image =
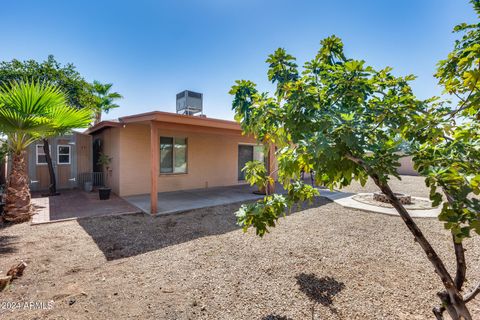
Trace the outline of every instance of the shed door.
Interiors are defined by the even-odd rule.
[[[245,180],[245,174],[242,170],[247,162],[252,161],[253,161],[254,157],[254,146],[252,145],[239,145],[238,148],[238,180],[241,181]]]
[[[73,163],[72,154],[72,145],[69,140],[59,140],[55,146],[55,151],[52,156],[54,167],[56,172],[57,188],[63,189],[66,188],[70,188],[72,185],[71,180],[73,176],[72,171],[72,161]]]

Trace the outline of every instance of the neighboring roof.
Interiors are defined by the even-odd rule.
[[[76,130],[72,130],[71,133],[73,134],[84,135],[88,135],[87,131],[86,133],[87,130],[83,131],[79,131],[78,129]]]
[[[109,121],[102,121],[95,125],[89,128],[82,133],[87,134],[91,134],[95,132],[99,131],[105,128],[115,127],[119,127],[122,125],[117,121],[107,120]]]
[[[210,118],[199,116],[183,115],[174,113],[157,111],[152,111],[154,112],[143,113],[119,118],[118,121],[103,121],[86,130],[85,133],[90,134],[109,127],[120,127],[129,123],[137,123],[155,121],[165,123],[169,123],[186,125],[199,126],[213,128],[233,130],[238,131],[243,131],[237,122],[219,119]]]

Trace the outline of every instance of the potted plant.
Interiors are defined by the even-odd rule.
[[[103,187],[98,188],[100,201],[101,200],[107,200],[110,198],[111,188],[109,188],[107,183],[109,172],[109,166],[111,162],[112,158],[111,158],[107,155],[103,153],[100,153],[99,156],[97,163],[100,167],[101,166],[106,169],[105,179],[105,183]]]
[[[259,194],[270,194],[273,190],[274,182],[273,178],[269,175],[267,170],[262,162],[257,160],[253,160],[246,163],[245,167],[241,170],[245,172],[245,179],[249,182],[251,186],[256,185],[258,190],[252,193]]]
[[[3,215],[4,211],[5,201],[5,196],[6,186],[7,185],[3,184],[1,185],[0,186],[0,216]]]

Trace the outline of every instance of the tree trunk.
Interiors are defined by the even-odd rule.
[[[9,176],[6,194],[6,198],[5,213],[3,219],[9,222],[19,223],[29,221],[32,215],[32,211],[31,198],[25,160],[26,151],[15,153],[12,154],[12,170]]]
[[[461,291],[466,277],[466,272],[467,266],[466,268],[465,254],[465,250],[462,243],[456,243],[453,234],[452,235],[452,236],[454,244],[455,256],[456,254],[457,267],[455,279],[455,284],[458,290]]]
[[[466,270],[465,251],[462,243],[456,243],[454,235],[452,231],[452,240],[454,245],[454,249],[456,257],[457,268],[456,269],[455,284],[458,290],[461,291],[466,277]],[[443,189],[444,193],[446,196],[447,200],[453,208],[454,200],[446,189]]]
[[[56,185],[56,179],[52,160],[50,152],[50,149],[48,139],[43,139],[43,148],[45,155],[48,169],[49,173],[49,178],[50,182],[49,187],[49,196],[53,196],[58,195]]]
[[[95,113],[94,125],[99,124],[97,123],[101,122],[101,119],[102,113],[101,111]]]
[[[416,224],[404,207],[387,184],[380,181],[377,176],[373,174],[371,176],[375,183],[389,199],[391,203],[400,215],[404,221],[404,222],[426,254],[428,258],[434,267],[435,271],[442,281],[446,290],[445,294],[440,293],[439,296],[453,320],[459,320],[463,319],[468,320],[472,319],[465,302],[459,292],[451,276],[442,261]]]
[[[466,306],[466,300],[460,294],[451,275],[446,268],[443,262],[421,231],[403,205],[395,195],[387,183],[380,180],[379,176],[361,159],[348,154],[346,157],[364,168],[364,169],[380,189],[388,198],[393,206],[399,214],[407,227],[413,235],[416,241],[426,253],[428,259],[434,267],[435,271],[440,278],[445,288],[445,292],[440,292],[438,295],[442,301],[443,305],[453,320],[472,320],[470,313]],[[433,311],[438,320],[440,316],[443,312],[441,308],[434,308]]]

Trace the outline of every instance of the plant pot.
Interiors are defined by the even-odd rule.
[[[258,190],[252,192],[255,194],[262,195],[266,195],[266,189],[263,185],[262,187],[259,187]],[[275,191],[275,184],[269,184],[268,188],[269,194],[273,194]]]
[[[266,195],[266,190],[264,186],[260,187],[256,190],[252,192],[255,194],[260,195]]]
[[[102,200],[108,200],[110,198],[111,188],[103,187],[98,189],[99,193],[99,199]]]
[[[90,181],[88,181],[84,183],[84,191],[87,192],[91,192],[93,189],[93,183]]]

